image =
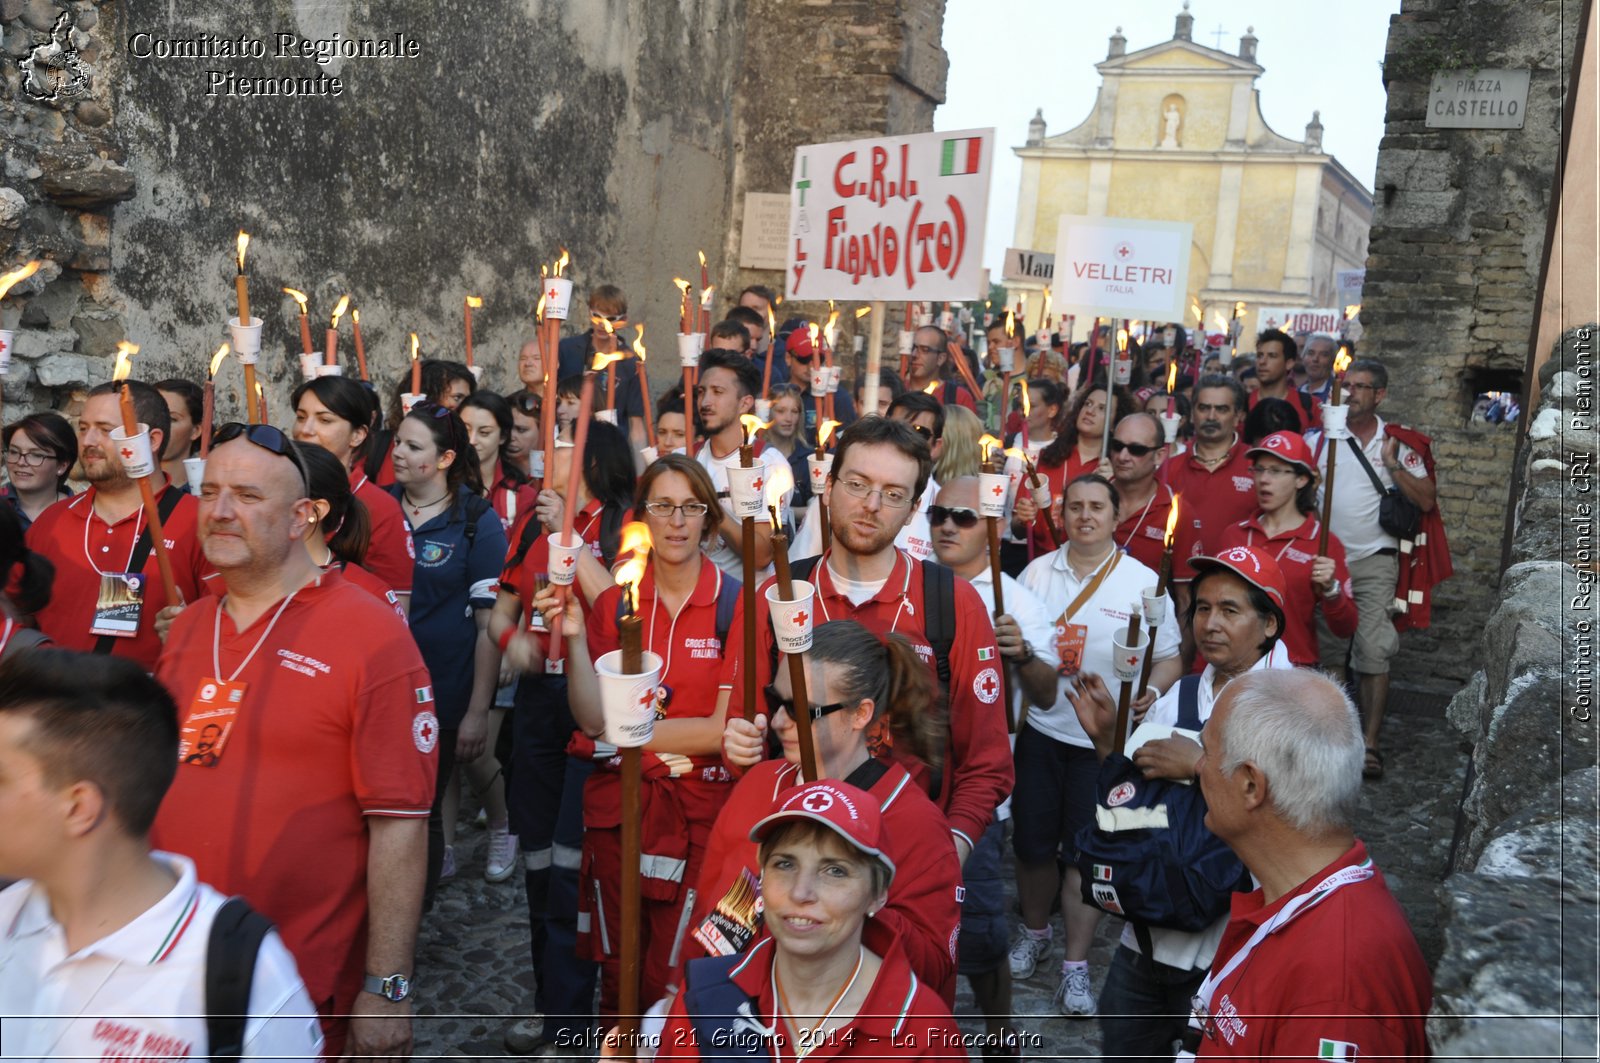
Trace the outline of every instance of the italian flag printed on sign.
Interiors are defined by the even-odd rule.
[[[1354,1060],[1358,1058],[1358,1046],[1353,1043],[1324,1038],[1319,1041],[1318,1058],[1328,1060]]]
[[[982,141],[980,137],[946,139],[942,145],[940,176],[956,176],[976,173],[979,168]]]

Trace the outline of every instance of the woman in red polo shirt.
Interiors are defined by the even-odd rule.
[[[1105,432],[1107,395],[1104,380],[1097,380],[1092,386],[1080,389],[1058,419],[1055,438],[1039,454],[1037,470],[1050,487],[1051,498],[1058,501],[1064,497],[1065,485],[1086,473],[1098,471],[1108,479],[1112,478],[1108,457],[1102,471],[1100,451]],[[1052,552],[1056,547],[1036,510],[1031,522],[1032,550],[1035,557]],[[1134,402],[1126,389],[1113,388],[1114,401],[1113,424],[1136,410]]]
[[[469,433],[485,488],[484,497],[490,501],[508,533],[521,515],[529,511],[536,502],[537,494],[526,475],[507,455],[514,428],[511,402],[492,392],[480,389],[472,393],[460,405],[458,412]]]
[[[696,879],[714,820],[733,783],[719,756],[728,692],[722,685],[724,636],[738,624],[739,585],[708,560],[701,548],[717,530],[720,508],[716,490],[703,468],[693,458],[669,453],[648,467],[639,480],[635,505],[651,535],[649,559],[638,587],[637,613],[643,620],[643,649],[661,656],[665,668],[656,696],[654,736],[645,747],[641,807],[643,844],[642,999],[649,1001],[662,996],[679,933],[687,924],[691,885]],[[620,781],[615,757],[599,764],[586,785],[580,903],[589,916],[589,932],[578,948],[601,965],[601,1013],[610,1017],[616,1012],[620,955]],[[566,638],[568,695],[573,717],[584,735],[595,744],[605,729],[593,661],[620,646],[618,627],[622,589],[614,584],[597,598],[587,617],[570,597],[561,628]],[[551,624],[556,616],[554,595],[547,589],[534,600]]]
[[[1343,545],[1335,535],[1328,535],[1327,555],[1318,555],[1321,526],[1316,509],[1316,464],[1302,436],[1288,431],[1271,434],[1247,451],[1259,510],[1254,516],[1220,531],[1214,544],[1208,536],[1201,552],[1212,556],[1239,544],[1266,550],[1274,556],[1285,577],[1285,629],[1282,639],[1294,666],[1318,667],[1320,661],[1315,616],[1320,609],[1331,631],[1341,639],[1353,636],[1359,616],[1350,591]]]

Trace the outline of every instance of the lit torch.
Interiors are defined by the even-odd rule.
[[[349,306],[350,298],[347,294],[342,296],[336,305],[330,320],[330,325],[326,333],[325,360],[324,364],[330,366],[337,365],[337,352],[338,330],[339,321]]]
[[[1323,507],[1319,535],[1318,556],[1327,557],[1331,528],[1331,514],[1334,491],[1338,438],[1345,434],[1343,424],[1349,413],[1343,414],[1336,432],[1330,432],[1327,421],[1331,418],[1342,416],[1325,411],[1322,437],[1319,441],[1319,451],[1326,442],[1326,464],[1323,487]],[[1333,380],[1331,386],[1329,407],[1336,411],[1340,407],[1343,377],[1353,361],[1347,344],[1342,345],[1340,351],[1333,364]]]
[[[225,342],[217,350],[210,362],[207,377],[203,386],[203,411],[201,423],[200,456],[203,460],[208,457],[211,444],[212,429],[214,418],[214,379],[224,360],[230,352],[230,345]]]
[[[620,820],[620,927],[621,949],[618,994],[619,1027],[626,1045],[637,1032],[640,1011],[641,845],[642,806],[640,793],[642,778],[641,746],[631,745],[621,747],[620,780],[621,811]],[[649,547],[649,530],[637,521],[624,528],[625,539],[631,530],[636,543],[642,536],[642,547],[617,570],[615,581],[622,586],[628,613],[618,622],[622,673],[636,676],[644,672],[642,622],[637,610],[639,585],[644,575]]]
[[[298,303],[299,323],[302,342],[303,353],[308,355],[314,353],[308,319],[308,297],[305,293],[285,286],[282,291]]]
[[[651,391],[646,370],[646,350],[642,341],[644,326],[641,322],[635,326],[636,337],[632,343],[632,348],[638,363],[639,381],[644,413],[648,445],[652,448],[657,447],[657,441],[651,396]]]
[[[466,365],[471,369],[474,365],[474,350],[473,337],[472,310],[483,305],[482,297],[467,295],[464,300],[464,317],[465,351]]]
[[[162,520],[157,505],[151,477],[159,466],[152,452],[148,431],[143,435],[144,449],[142,455],[135,441],[142,436],[130,387],[127,383],[131,373],[131,356],[139,351],[139,346],[124,340],[118,343],[112,381],[120,384],[119,399],[123,433],[121,441],[112,436],[117,451],[116,458],[123,463],[125,471],[139,486],[145,516],[159,569],[165,601],[155,605],[152,615],[167,605],[181,605],[183,601],[176,585],[170,556],[167,548]],[[143,463],[130,469],[128,463],[143,457]]]
[[[236,262],[237,270],[235,283],[238,318],[241,326],[249,326],[251,321],[248,291],[248,281],[245,269],[245,254],[251,238],[248,233],[240,230],[236,242]]]

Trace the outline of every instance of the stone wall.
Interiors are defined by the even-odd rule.
[[[462,298],[472,292],[486,301],[474,316],[475,352],[494,388],[513,384],[515,351],[531,330],[539,263],[570,247],[578,291],[605,280],[621,284],[661,350],[677,310],[672,275],[689,275],[703,247],[723,292],[741,281],[735,257],[743,189],[784,191],[795,143],[931,128],[932,105],[943,96],[942,0],[888,0],[796,5],[772,0],[577,0],[439,5],[402,0],[378,8],[353,0],[247,0],[222,7],[190,0],[155,6],[105,0],[0,0],[5,53],[20,59],[44,42],[64,10],[89,94],[46,103],[21,93],[19,66],[6,62],[0,125],[7,133],[0,185],[0,263],[42,256],[47,268],[7,299],[0,322],[22,324],[17,345],[25,363],[5,381],[6,419],[32,404],[66,404],[75,386],[104,379],[118,339],[141,343],[138,376],[200,375],[233,310],[233,238],[241,227],[254,235],[248,259],[254,313],[266,321],[260,370],[277,421],[297,376],[298,324],[284,285],[311,293],[315,343],[339,294],[353,294],[375,378],[392,383],[407,357],[407,333],[418,332],[424,354],[460,358]],[[275,58],[276,34],[415,39],[418,58]],[[142,32],[156,40],[249,37],[265,44],[265,58],[139,58],[129,40]],[[231,97],[207,75],[212,69],[235,79],[339,77],[340,96]],[[222,416],[238,411],[239,371],[230,365],[218,380]],[[340,350],[350,359],[347,321]]]
[[[1516,503],[1513,563],[1497,586],[1499,602],[1485,624],[1480,659],[1485,665],[1452,700],[1448,716],[1474,746],[1470,781],[1458,822],[1453,872],[1441,888],[1446,949],[1437,966],[1435,1008],[1428,1028],[1437,1058],[1595,1058],[1594,1022],[1560,1017],[1591,1011],[1598,990],[1595,971],[1597,883],[1596,806],[1600,795],[1595,722],[1596,524],[1595,458],[1600,446],[1594,415],[1595,324],[1568,332],[1561,352],[1546,366],[1544,403],[1530,426],[1529,440],[1517,457],[1529,487]]]
[[[1377,165],[1374,215],[1362,308],[1362,353],[1381,358],[1390,369],[1390,391],[1382,413],[1432,435],[1440,480],[1439,496],[1453,551],[1456,576],[1436,590],[1432,629],[1407,635],[1395,671],[1409,682],[1429,678],[1446,690],[1468,677],[1472,658],[1466,649],[1476,642],[1500,575],[1500,556],[1516,432],[1508,427],[1470,423],[1469,414],[1477,391],[1510,389],[1510,377],[1483,377],[1484,372],[1524,372],[1559,145],[1565,86],[1576,39],[1581,0],[1405,0],[1391,22],[1384,69],[1389,100]],[[1427,129],[1424,112],[1434,71],[1485,67],[1532,70],[1524,127],[1519,130]]]

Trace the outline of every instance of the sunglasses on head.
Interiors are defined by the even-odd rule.
[[[1153,446],[1130,443],[1114,439],[1109,442],[1109,451],[1114,454],[1125,450],[1135,457],[1144,457],[1160,449],[1160,446]]]
[[[783,698],[771,684],[762,688],[768,710],[769,721],[777,715],[780,710],[785,711],[794,719],[794,709],[793,700]],[[852,707],[851,703],[838,702],[825,705],[810,705],[811,720],[817,720],[833,712]]]
[[[961,507],[946,507],[932,504],[928,509],[927,514],[930,528],[938,527],[948,520],[953,522],[959,529],[969,529],[975,526],[981,518],[979,513],[972,509]]]
[[[291,461],[309,492],[309,474],[292,442],[287,435],[277,428],[266,424],[246,424],[239,422],[229,422],[220,426],[213,435],[212,446],[219,446],[242,436],[252,444]]]

